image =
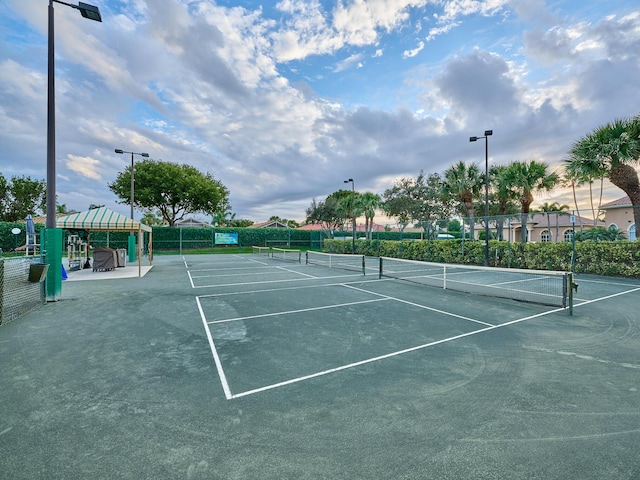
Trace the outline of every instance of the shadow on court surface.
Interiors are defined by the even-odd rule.
[[[637,310],[640,300],[640,280],[579,276],[573,317],[564,309],[452,292],[371,275],[272,259],[261,255],[156,256],[153,269],[141,278],[64,283],[62,299],[0,329],[0,473],[11,479],[142,479],[393,479],[611,478],[640,478],[640,340]]]

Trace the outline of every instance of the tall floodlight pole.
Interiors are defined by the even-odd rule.
[[[355,252],[355,244],[356,226],[356,222],[354,206],[355,200],[355,189],[353,177],[348,179],[343,182],[346,183],[351,183],[352,185],[351,207],[352,227],[352,254],[356,253]]]
[[[131,153],[130,188],[130,215],[132,222],[134,219],[134,192],[135,188],[134,171],[134,155],[139,155],[148,159],[149,155],[148,153],[140,153],[129,151],[125,151],[121,149],[115,149],[115,153],[120,154]],[[132,230],[129,237],[129,261],[135,261],[135,236]]]
[[[489,204],[488,197],[489,185],[488,162],[488,137],[493,134],[493,130],[486,130],[483,136],[477,137],[473,136],[468,139],[471,143],[483,138],[485,139],[485,240],[484,265],[489,267]]]
[[[54,37],[54,12],[53,3],[59,3],[70,7],[79,10],[82,16],[91,20],[101,22],[101,17],[98,7],[80,2],[76,6],[59,0],[49,0],[48,11],[48,94],[47,117],[47,157],[46,210],[46,227],[45,231],[46,249],[46,261],[49,265],[47,280],[47,301],[57,301],[61,291],[62,267],[62,230],[56,228],[56,172],[55,155],[56,151],[55,144],[55,70]]]
[[[150,154],[146,153],[141,153],[126,151],[119,149],[115,149],[115,153],[120,154],[131,153],[131,160],[130,183],[130,216],[133,221],[134,219],[134,191],[135,187],[134,172],[134,155],[139,155],[142,157],[148,158]]]

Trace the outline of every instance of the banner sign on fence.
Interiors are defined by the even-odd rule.
[[[238,245],[238,233],[215,233],[215,245]]]

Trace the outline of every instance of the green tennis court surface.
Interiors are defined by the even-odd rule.
[[[467,293],[427,285],[441,272],[416,273],[412,264],[408,278],[381,278],[378,260],[367,258],[364,276],[359,263],[346,258],[294,259],[257,250],[256,254],[155,257],[153,270],[143,278],[65,283],[62,300],[0,328],[0,403],[0,470],[10,478],[86,478],[329,479],[638,478],[640,471],[637,449],[640,442],[640,343],[637,309],[640,302],[640,280],[577,276],[573,317],[562,307]],[[537,277],[510,278],[487,271],[482,280],[470,280],[480,273],[447,273],[447,283],[461,275],[467,283],[525,291],[521,284],[539,282]],[[395,267],[394,277],[408,269]]]

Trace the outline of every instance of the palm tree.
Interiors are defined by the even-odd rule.
[[[565,177],[574,187],[574,200],[577,209],[577,204],[575,196],[575,186],[579,186],[588,183],[589,187],[590,203],[594,225],[594,228],[597,224],[598,218],[600,215],[600,207],[602,203],[602,198],[604,187],[604,179],[607,173],[607,170],[602,162],[595,158],[587,159],[576,158],[574,152],[572,152],[570,159],[565,161]],[[600,179],[600,191],[597,212],[594,205],[593,192],[593,183],[595,179]]]
[[[499,240],[503,240],[503,228],[505,216],[510,213],[514,213],[516,208],[513,201],[517,200],[517,193],[512,190],[504,177],[509,167],[502,165],[493,165],[489,170],[489,174],[493,200],[497,207],[496,230],[496,235]]]
[[[559,205],[556,201],[550,204],[545,201],[539,208],[535,210],[537,212],[546,213],[548,230],[551,233],[550,214],[555,212],[556,224],[554,241],[558,242],[559,228],[559,214],[567,214],[569,207],[568,205]]]
[[[549,191],[553,189],[559,181],[559,176],[555,173],[548,173],[548,165],[543,162],[539,162],[532,160],[528,162],[515,162],[510,165],[505,173],[505,181],[509,184],[512,189],[518,193],[521,206],[521,242],[526,244],[527,238],[527,227],[526,229],[527,218],[530,211],[530,206],[534,199],[533,193],[539,191]]]
[[[640,179],[634,167],[640,160],[640,114],[632,118],[617,120],[596,129],[576,142],[572,147],[567,163],[577,170],[581,170],[594,172],[594,177],[601,169],[613,184],[623,190],[629,197],[634,208],[634,221],[636,226],[640,224]]]
[[[366,192],[358,196],[358,200],[360,208],[365,217],[365,224],[366,236],[369,241],[372,237],[373,224],[374,225],[373,221],[376,209],[380,207],[381,199],[379,195],[370,192]]]
[[[580,171],[577,167],[572,166],[567,162],[564,167],[564,172],[562,184],[566,185],[570,185],[572,189],[574,205],[577,216],[579,223],[579,228],[582,232],[582,218],[580,214],[579,204],[578,204],[576,192],[576,188],[581,186],[585,181],[584,177],[584,173]]]
[[[466,211],[469,221],[471,238],[474,239],[474,210],[473,201],[479,194],[484,183],[478,165],[474,163],[467,166],[464,162],[460,161],[445,171],[442,186],[442,195],[445,201],[455,199],[459,201]]]

